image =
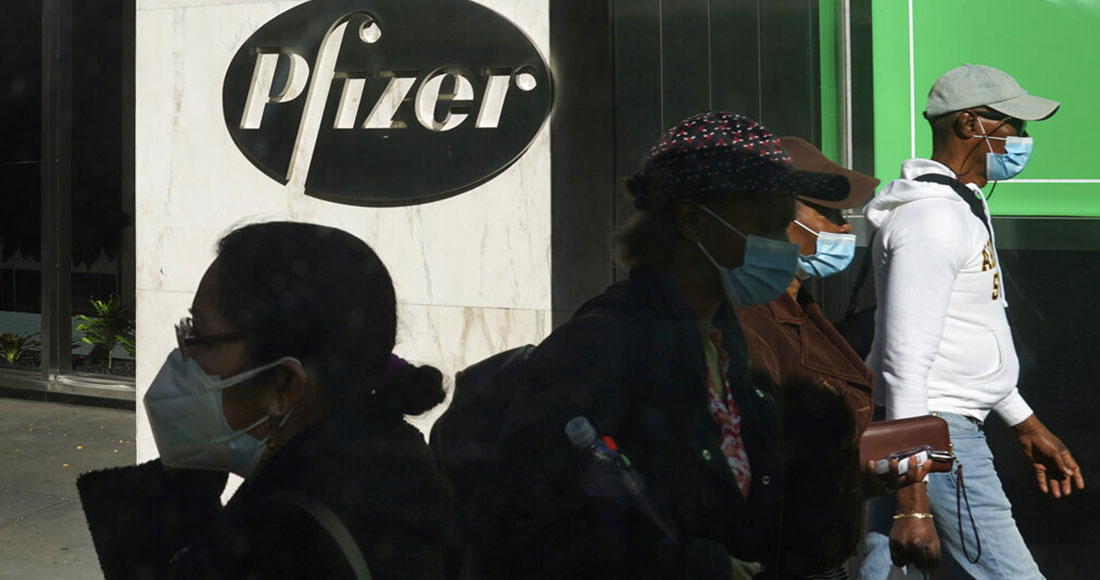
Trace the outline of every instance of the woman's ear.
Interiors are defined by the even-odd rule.
[[[307,384],[307,376],[301,363],[295,360],[286,360],[279,365],[276,370],[267,411],[274,419],[281,419],[299,404],[304,395]]]
[[[703,213],[697,204],[683,201],[677,201],[673,208],[675,224],[680,235],[690,242],[695,243],[699,242],[701,238],[700,226]]]

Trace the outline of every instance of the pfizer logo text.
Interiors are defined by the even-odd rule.
[[[486,182],[521,157],[546,120],[552,102],[552,84],[546,63],[531,39],[508,19],[470,0],[311,0],[273,18],[248,38],[229,64],[223,87],[224,121],[236,145],[255,166],[280,183],[301,183],[309,195],[340,203],[373,206],[411,205],[452,196]]]

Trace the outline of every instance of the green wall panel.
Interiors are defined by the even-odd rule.
[[[1100,80],[1100,49],[1095,36],[1100,27],[1100,4],[1089,0],[877,0],[873,3],[875,158],[876,176],[886,181],[898,175],[901,161],[912,156],[927,157],[931,155],[931,135],[922,115],[930,87],[943,72],[964,63],[985,64],[1010,72],[1028,92],[1063,102],[1060,111],[1048,121],[1029,123],[1028,131],[1035,138],[1035,149],[1027,169],[1016,179],[1000,183],[989,203],[995,215],[1023,215],[1100,217],[1100,165],[1091,158],[1100,123],[1100,108],[1096,104]]]

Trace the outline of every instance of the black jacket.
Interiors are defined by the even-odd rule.
[[[724,335],[724,348],[730,355],[729,382],[742,414],[742,433],[753,471],[748,501],[742,497],[721,450],[721,429],[709,413],[704,354],[699,329],[687,305],[664,274],[636,269],[629,280],[615,285],[582,307],[573,318],[545,340],[532,355],[501,431],[495,461],[482,479],[477,500],[491,538],[479,550],[479,564],[491,578],[730,578],[728,554],[774,568],[780,499],[779,465],[774,404],[748,377],[743,335],[729,308],[722,307],[712,323]],[[567,420],[585,415],[600,434],[612,436],[647,481],[653,498],[678,526],[679,537],[668,539],[643,516],[626,492],[609,494],[594,482],[594,461],[571,446],[563,432]]]
[[[420,432],[401,420],[362,419],[362,427],[324,431],[316,426],[298,436],[273,455],[253,480],[243,484],[223,509],[218,500],[226,479],[225,473],[193,470],[166,472],[158,460],[136,466],[93,472],[81,476],[77,485],[99,559],[107,580],[126,578],[160,579],[353,578],[351,566],[330,535],[306,512],[288,500],[271,497],[283,491],[304,491],[325,503],[341,519],[358,544],[375,580],[437,579],[442,577],[442,541],[449,525],[452,500],[448,485],[441,477]]]

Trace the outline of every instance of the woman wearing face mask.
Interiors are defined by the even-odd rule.
[[[775,571],[781,478],[773,402],[749,379],[743,335],[731,307],[766,302],[787,288],[798,266],[798,245],[787,243],[786,230],[793,216],[795,191],[832,200],[847,196],[848,182],[840,177],[795,171],[774,136],[756,122],[730,113],[710,112],[687,119],[666,132],[628,186],[639,212],[615,234],[618,259],[631,275],[589,302],[532,353],[498,440],[498,464],[483,478],[482,513],[493,536],[479,549],[489,578],[744,579]],[[594,457],[594,450],[575,448],[562,430],[571,418],[586,416],[598,435],[611,438],[644,484],[632,488]]]
[[[847,578],[843,564],[854,552],[860,537],[863,498],[922,479],[929,466],[908,465],[913,470],[900,477],[893,473],[880,482],[876,476],[867,477],[859,464],[859,439],[871,420],[873,376],[864,363],[823,315],[803,281],[811,277],[828,277],[845,269],[853,258],[856,241],[840,210],[861,205],[873,194],[878,179],[837,166],[810,144],[798,138],[784,137],[781,142],[797,168],[845,176],[852,185],[848,197],[833,201],[800,198],[796,203],[794,220],[787,230],[790,241],[799,244],[799,271],[783,294],[768,303],[740,308],[737,312],[747,339],[752,380],[775,397],[779,411],[784,482],[783,515],[779,573],[781,578]]]
[[[244,226],[226,235],[218,244],[218,256],[199,284],[189,316],[176,327],[179,348],[171,353],[146,394],[144,403],[161,458],[138,466],[84,474],[77,483],[105,578],[366,578],[439,578],[442,573],[441,542],[449,520],[450,496],[420,432],[403,420],[403,415],[423,413],[444,400],[440,373],[435,368],[410,366],[393,355],[396,323],[395,296],[386,267],[366,244],[346,232],[318,225],[280,222]],[[229,471],[246,479],[224,509],[219,500]]]

